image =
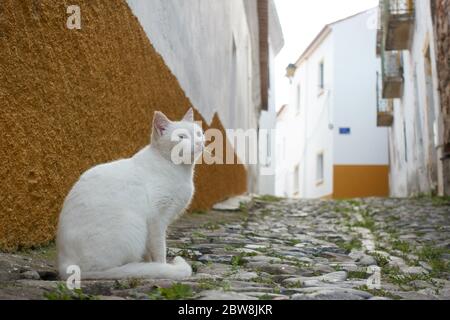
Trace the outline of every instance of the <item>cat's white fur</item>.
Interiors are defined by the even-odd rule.
[[[162,278],[169,279],[183,279],[191,276],[192,270],[188,263],[181,257],[176,257],[171,264],[166,263],[166,229],[187,207],[191,201],[194,191],[193,177],[195,164],[186,164],[176,165],[171,159],[171,150],[177,143],[185,146],[194,160],[202,153],[204,146],[204,137],[201,127],[194,122],[192,108],[180,122],[172,122],[162,113],[155,111],[151,144],[130,158],[96,166],[85,172],[67,195],[60,215],[57,235],[58,267],[61,279],[68,278],[67,267],[73,265],[80,266],[82,279]]]

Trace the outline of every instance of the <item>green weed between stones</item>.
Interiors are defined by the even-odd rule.
[[[95,296],[84,294],[81,289],[79,289],[69,290],[65,284],[66,283],[58,283],[57,288],[53,291],[49,291],[51,292],[44,293],[44,297],[48,300],[94,300],[98,299]]]
[[[132,279],[122,280],[123,281],[116,280],[114,283],[114,289],[122,290],[127,289],[132,289],[136,288],[142,284],[142,279],[134,278],[130,278]]]
[[[212,231],[217,230],[221,228],[220,223],[209,222],[200,227],[207,230],[211,230]]]
[[[348,274],[348,278],[351,279],[368,279],[370,275],[365,271],[349,271]]]
[[[443,259],[442,256],[444,254],[449,254],[450,250],[445,248],[441,248],[433,247],[429,245],[426,245],[417,252],[419,259],[423,260],[428,263],[432,267],[432,276],[439,276],[444,273],[450,273],[450,267],[449,262]]]
[[[406,254],[411,252],[411,247],[409,243],[405,241],[398,240],[394,240],[391,244],[392,245],[392,249],[401,251],[401,252]]]
[[[432,197],[432,201],[433,205],[438,207],[443,206],[450,206],[450,197]]]
[[[231,263],[233,270],[235,270],[247,264],[249,262],[244,258],[246,257],[255,256],[258,254],[256,253],[245,253],[243,252],[233,256],[231,259]]]
[[[382,276],[389,282],[398,286],[403,290],[408,291],[413,291],[417,290],[416,286],[414,285],[414,281],[420,280],[428,283],[434,286],[439,285],[434,281],[430,275],[426,274],[408,274],[401,271],[399,267],[395,266],[393,267],[385,265],[382,269]]]
[[[375,252],[371,252],[372,257],[376,260],[378,266],[382,268],[388,265],[390,260],[389,258],[379,253]]]
[[[358,250],[362,248],[362,241],[357,238],[353,238],[349,241],[339,241],[335,243],[336,245],[342,249],[347,250],[345,251],[349,252],[353,249],[354,249]]]
[[[207,238],[207,236],[200,232],[196,231],[192,233],[192,237],[196,238],[200,238],[203,239]]]
[[[283,200],[283,198],[278,197],[270,195],[263,195],[261,196],[255,197],[255,200],[259,200],[259,201],[275,203],[279,202]]]
[[[194,295],[192,288],[188,285],[179,283],[177,283],[168,288],[156,288],[148,294],[149,298],[153,300],[184,300],[193,299]]]
[[[362,219],[362,221],[359,221],[357,222],[352,226],[356,227],[360,227],[365,228],[373,232],[375,229],[375,221],[368,211],[367,210],[363,210],[360,212]]]
[[[401,299],[401,297],[382,289],[369,289],[366,284],[355,289],[367,292],[373,295],[374,296],[381,297],[385,297],[391,299],[397,300]]]
[[[221,289],[224,291],[229,291],[231,288],[230,282],[222,280],[205,279],[201,279],[198,283],[198,288],[202,290],[210,290]]]

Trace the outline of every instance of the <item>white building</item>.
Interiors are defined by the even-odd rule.
[[[276,115],[275,92],[275,58],[284,46],[284,40],[281,26],[274,3],[271,0],[269,10],[269,73],[270,75],[268,89],[268,106],[267,110],[262,110],[259,123],[259,183],[258,194],[275,194],[275,176],[276,158],[273,147],[275,143]]]
[[[379,61],[375,53],[377,9],[372,9],[325,26],[295,64],[288,67],[288,74],[291,78],[291,97],[289,105],[283,108],[278,116],[277,131],[277,146],[276,195],[289,196],[297,195],[304,198],[344,198],[388,195],[388,142],[387,129],[377,127],[377,101],[376,90]]]
[[[385,125],[389,127],[390,163],[390,181],[391,195],[400,197],[421,194],[438,193],[442,194],[444,181],[442,170],[443,146],[443,117],[440,106],[437,75],[434,31],[430,5],[430,1],[396,0],[380,0],[379,36],[377,45],[382,58],[382,98],[389,98],[381,103],[390,106],[387,110],[391,117],[391,121]]]

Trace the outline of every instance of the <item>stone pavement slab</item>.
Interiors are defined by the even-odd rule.
[[[193,277],[184,281],[131,279],[118,281],[83,281],[81,290],[74,292],[67,290],[58,279],[55,269],[55,250],[53,246],[11,254],[0,252],[0,299],[102,299],[109,300],[132,299],[215,299],[308,300],[331,299],[336,300],[421,299],[450,299],[450,200],[441,198],[387,199],[376,198],[336,201],[280,199],[272,197],[256,197],[250,205],[233,206],[232,211],[216,210],[185,215],[171,227],[168,236],[168,252],[169,260],[178,255],[187,259],[194,269]]]

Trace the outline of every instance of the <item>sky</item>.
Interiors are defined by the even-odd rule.
[[[289,63],[294,63],[325,25],[338,20],[377,6],[380,0],[275,0],[276,5],[283,31],[285,43],[284,47],[277,57],[275,62],[276,66],[276,103],[277,111],[284,104],[288,103],[289,85],[289,80],[285,77],[286,69]]]

